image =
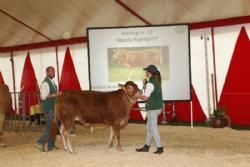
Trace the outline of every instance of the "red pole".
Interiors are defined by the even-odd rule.
[[[58,54],[58,46],[55,47],[56,51],[56,60],[57,72],[58,84],[58,88],[59,86],[59,78],[60,80],[59,75],[59,67]]]
[[[217,79],[216,70],[216,66],[215,51],[215,47],[214,32],[214,27],[211,27],[212,44],[213,61],[214,73],[214,79],[215,93],[215,103],[216,101],[215,106],[216,109],[218,105],[218,98],[217,83]]]

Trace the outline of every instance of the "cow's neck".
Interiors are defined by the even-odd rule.
[[[123,94],[123,98],[126,105],[129,110],[131,109],[134,103],[133,102],[132,98],[128,95],[121,89],[119,89],[118,92],[121,92]]]
[[[130,95],[125,94],[126,102],[129,109],[131,109],[134,104],[134,99],[133,101],[132,97],[128,96]]]

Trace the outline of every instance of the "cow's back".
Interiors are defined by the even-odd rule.
[[[160,52],[156,50],[148,49],[144,49],[146,50],[129,51],[125,54],[122,56],[124,57],[122,61],[126,66],[131,68],[135,67],[139,67],[141,68],[147,66],[149,62],[158,66],[160,66],[161,63]]]

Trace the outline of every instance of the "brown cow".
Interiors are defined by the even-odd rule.
[[[125,85],[120,85],[121,89],[111,92],[85,91],[67,91],[58,96],[56,100],[55,109],[57,119],[61,122],[61,126],[60,131],[65,150],[70,152],[74,152],[70,140],[70,132],[72,128],[74,121],[77,120],[81,122],[85,126],[91,127],[97,124],[103,124],[111,127],[110,137],[108,146],[112,148],[114,136],[116,136],[117,142],[117,149],[122,150],[120,142],[120,130],[126,126],[128,122],[132,105],[135,103],[139,94],[139,90],[136,84],[132,81],[128,81]]]
[[[133,73],[133,68],[142,68],[148,66],[148,63],[154,64],[159,67],[163,63],[161,57],[161,50],[156,48],[152,48],[139,50],[134,50],[118,48],[114,50],[113,58],[114,60],[115,61],[123,65],[129,69],[129,73],[128,78],[129,81]]]
[[[5,120],[6,113],[10,111],[11,109],[11,105],[12,105],[11,101],[12,101],[8,86],[4,84],[0,84],[0,146],[5,146],[4,142],[2,141],[3,131],[4,124]]]
[[[118,48],[114,50],[113,59],[124,65],[128,68],[133,68],[137,67],[142,68],[148,65],[148,62],[151,62],[151,64],[155,64],[156,66],[160,66],[162,62],[161,57],[161,51],[160,49],[150,48],[151,49],[134,50]]]

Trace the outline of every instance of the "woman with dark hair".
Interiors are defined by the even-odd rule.
[[[136,149],[137,152],[148,152],[151,142],[152,138],[154,139],[157,149],[154,153],[156,154],[160,154],[164,152],[163,149],[161,142],[160,135],[157,126],[158,117],[162,111],[163,101],[162,95],[161,80],[161,75],[159,71],[155,65],[149,65],[148,67],[144,68],[147,79],[148,77],[148,82],[146,85],[144,93],[140,98],[141,99],[145,101],[146,101],[147,119],[147,123],[146,128],[147,126],[147,132],[145,144],[142,148]]]

